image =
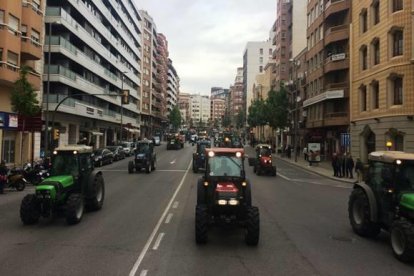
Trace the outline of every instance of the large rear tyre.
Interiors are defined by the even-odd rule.
[[[257,245],[259,241],[260,231],[260,218],[259,209],[256,207],[251,207],[247,209],[247,211],[246,230],[245,239],[246,244],[250,246],[255,246]]]
[[[20,216],[21,220],[25,225],[29,225],[37,223],[40,217],[40,214],[39,205],[37,201],[36,196],[33,194],[27,194],[23,199],[21,203],[20,210]]]
[[[102,208],[105,196],[105,189],[104,180],[101,174],[96,174],[92,181],[92,183],[89,183],[90,187],[89,193],[86,202],[86,206],[87,210],[94,211],[100,210]]]
[[[128,166],[128,173],[131,174],[134,172],[134,161],[129,161]]]
[[[156,159],[154,159],[152,163],[152,171],[155,171],[156,169]]]
[[[361,236],[365,237],[374,238],[380,233],[380,226],[370,220],[370,209],[369,202],[368,198],[363,190],[358,188],[353,190],[350,196],[348,207],[349,220],[354,232]]]
[[[277,175],[276,172],[276,167],[274,167],[273,166],[272,171],[271,175],[273,176],[276,176]]]
[[[205,205],[207,203],[206,200],[206,187],[204,187],[203,182],[202,180],[199,180],[197,184],[197,205],[202,206],[200,205]]]
[[[207,209],[205,206],[201,206],[197,205],[196,207],[195,222],[195,239],[197,244],[203,244],[207,243],[208,237],[208,214]]]
[[[194,161],[193,162],[193,166],[192,164],[193,171],[194,173],[198,173],[198,168]]]
[[[84,210],[84,201],[81,194],[75,193],[71,193],[73,194],[70,194],[67,200],[66,205],[65,215],[67,223],[71,225],[76,224],[80,222],[83,216]]]
[[[394,254],[397,259],[403,262],[410,262],[414,261],[414,225],[410,222],[404,218],[401,218],[393,222],[391,229],[391,243],[392,249]]]

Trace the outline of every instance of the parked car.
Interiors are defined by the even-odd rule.
[[[153,138],[153,142],[155,146],[159,146],[161,142],[160,139],[160,137],[158,136],[154,136]]]
[[[108,149],[103,148],[99,149],[96,149],[94,152],[94,165],[99,167],[104,165],[113,163],[114,158],[114,154]]]
[[[131,142],[123,142],[119,145],[122,146],[124,152],[126,156],[131,156],[133,153],[133,151],[135,147],[135,143]]]
[[[114,157],[114,161],[117,161],[125,158],[125,153],[122,146],[108,146],[107,149],[111,151],[113,153]]]

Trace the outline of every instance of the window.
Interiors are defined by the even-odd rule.
[[[23,37],[27,37],[27,25],[23,25],[22,23],[21,28],[21,34]]]
[[[367,109],[367,94],[366,87],[367,86],[363,85],[359,88],[360,92],[360,101],[361,105],[360,107],[360,111],[366,111]]]
[[[3,61],[3,48],[0,48],[0,61]]]
[[[39,10],[40,10],[40,0],[32,0],[32,5]]]
[[[375,39],[372,43],[372,49],[373,61],[373,65],[376,65],[380,63],[380,44],[379,39]]]
[[[263,71],[263,66],[260,66],[259,68],[259,72],[262,73]]]
[[[374,81],[371,83],[372,99],[372,109],[378,109],[379,107],[379,83],[378,81]]]
[[[4,23],[4,10],[0,10],[0,24]]]
[[[263,57],[260,57],[259,60],[260,63],[263,63]]]
[[[269,51],[269,55],[272,55],[273,51],[270,47]]]
[[[394,12],[398,11],[403,10],[403,0],[392,0],[392,11]]]
[[[367,12],[365,8],[361,13],[360,16],[360,24],[361,32],[364,33],[367,31],[368,27],[368,23]]]
[[[395,30],[392,34],[392,55],[393,57],[401,55],[403,55],[403,31],[401,30]]]
[[[380,1],[379,0],[375,1],[372,5],[373,22],[373,25],[375,25],[379,23],[380,21]]]
[[[14,31],[19,31],[19,19],[16,17],[10,14],[9,15],[9,25],[8,23],[9,28],[13,30]]]
[[[39,43],[40,43],[40,33],[33,29],[31,31],[31,39],[36,42]]]
[[[393,105],[402,105],[403,101],[403,78],[401,77],[396,77],[392,79],[392,85],[393,101]]]
[[[263,56],[263,49],[261,47],[259,51],[261,56],[262,54]]]
[[[361,66],[361,70],[366,70],[367,68],[367,48],[365,45],[361,47],[360,52]]]
[[[17,66],[18,66],[18,54],[14,53],[15,52],[8,51],[7,59],[7,63]]]

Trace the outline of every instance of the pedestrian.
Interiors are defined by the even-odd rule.
[[[347,177],[350,177],[348,178],[353,179],[353,176],[354,162],[351,154],[348,154],[347,156],[346,163]]]
[[[314,156],[315,156],[314,152],[311,150],[310,149],[308,156],[309,167],[310,166],[312,166],[312,164],[315,158]]]
[[[307,161],[308,161],[308,150],[306,146],[305,146],[303,150],[304,160]]]
[[[361,158],[357,158],[356,161],[355,167],[355,171],[357,175],[357,179],[356,183],[358,183],[362,182],[363,178],[363,164],[360,159]]]
[[[286,154],[287,152],[287,156],[290,160],[291,157],[291,154],[292,148],[290,144],[288,146],[287,144],[286,152],[287,150]]]
[[[8,170],[6,166],[6,163],[3,159],[0,163],[0,194],[4,194],[4,189],[7,183],[7,174]]]
[[[336,153],[333,153],[331,163],[334,174],[334,177],[338,177],[338,168],[337,170],[338,166],[337,165],[338,161],[338,157]]]

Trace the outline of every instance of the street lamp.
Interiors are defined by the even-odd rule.
[[[44,157],[46,157],[48,153],[49,147],[49,105],[50,85],[50,74],[51,54],[51,43],[52,27],[52,23],[51,21],[48,25],[48,53],[47,74],[47,79],[46,98],[46,102],[45,119],[45,123],[44,144]]]
[[[126,73],[127,75],[128,71],[124,71],[122,72],[121,81],[121,100],[120,119],[120,142],[122,142],[123,138],[123,104],[122,95],[124,91],[124,78]]]
[[[301,100],[301,98],[300,96],[296,96],[295,100],[295,116],[294,134],[294,138],[295,156],[295,162],[297,162],[298,154],[299,154],[298,149],[298,125],[299,123],[298,104]],[[296,91],[296,95],[300,91],[296,90]]]

